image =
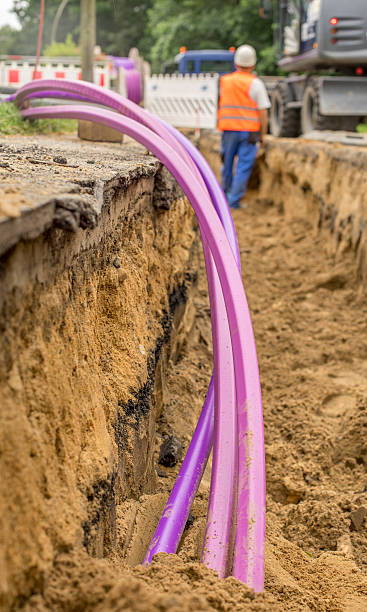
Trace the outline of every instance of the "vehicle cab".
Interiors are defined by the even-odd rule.
[[[163,65],[163,74],[170,74],[178,73],[183,75],[188,74],[219,73],[220,75],[229,73],[235,71],[234,62],[235,47],[232,47],[228,50],[194,50],[188,51],[185,47],[181,47],[180,53],[176,55],[173,62],[165,62]]]

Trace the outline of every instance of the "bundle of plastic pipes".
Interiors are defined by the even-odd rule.
[[[232,218],[224,195],[212,171],[197,149],[181,133],[137,105],[115,93],[85,82],[42,80],[27,84],[16,93],[16,102],[21,109],[30,98],[50,97],[88,101],[88,105],[73,105],[29,108],[22,111],[24,118],[69,118],[90,120],[123,132],[148,148],[171,172],[187,196],[197,216],[203,244],[211,309],[214,365],[213,375],[198,423],[176,481],[155,532],[144,561],[147,565],[158,552],[175,553],[187,520],[188,515],[213,445],[213,463],[206,529],[201,560],[205,565],[216,570],[221,578],[232,575],[257,591],[263,590],[264,568],[265,513],[265,481],[264,448],[261,395],[256,350],[249,311],[241,277],[239,250]],[[91,107],[90,103],[98,104],[99,108]]]
[[[118,69],[122,68],[124,72],[125,83],[127,98],[137,104],[141,103],[142,97],[142,82],[140,73],[135,68],[134,62],[130,58],[116,57],[110,56],[112,61],[114,69]]]

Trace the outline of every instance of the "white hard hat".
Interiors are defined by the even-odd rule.
[[[255,66],[257,58],[255,49],[249,45],[241,45],[236,51],[234,57],[234,63],[240,67],[250,67]]]

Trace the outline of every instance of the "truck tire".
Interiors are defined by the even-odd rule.
[[[297,137],[300,133],[300,119],[299,110],[287,107],[287,104],[290,100],[288,86],[286,82],[281,82],[277,84],[272,95],[272,104],[270,112],[270,130],[271,134],[277,137]]]
[[[320,113],[319,96],[319,82],[315,79],[311,79],[304,90],[301,112],[301,125],[302,135],[314,130],[327,130],[338,131],[342,130],[349,131],[354,131],[360,121],[360,117],[346,116],[325,116]]]

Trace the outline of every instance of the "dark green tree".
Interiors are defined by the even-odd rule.
[[[14,0],[13,11],[16,14],[21,25],[21,29],[15,35],[12,49],[12,53],[34,55],[36,51],[37,38],[39,25],[40,11],[40,0]],[[70,0],[66,6],[59,24],[57,35],[57,41],[64,41],[69,33],[73,36],[74,42],[78,42],[79,32],[79,0]],[[45,7],[44,25],[42,47],[49,45],[52,25],[60,0],[47,0]]]
[[[3,25],[5,26],[0,27],[0,55],[5,55],[10,54],[13,46],[14,37],[16,33],[15,29],[8,25]]]
[[[264,20],[259,17],[259,0],[180,0],[97,0],[97,43],[106,54],[126,56],[131,47],[137,47],[142,55],[152,63],[155,71],[160,71],[164,61],[172,59],[183,45],[190,49],[219,48],[223,49],[245,43],[252,44],[257,50],[259,58],[258,69],[260,73],[274,73],[276,64],[272,44],[271,20]],[[35,54],[39,20],[40,0],[14,0],[14,11],[22,26],[20,31],[15,32],[13,37],[7,38],[6,48],[9,54]],[[69,0],[64,10],[58,26],[56,40],[63,43],[71,33],[74,43],[79,44],[80,0]],[[47,0],[46,5],[43,44],[43,48],[50,44],[52,23],[61,0]]]
[[[149,52],[150,48],[146,34],[148,15],[148,10],[152,5],[152,0],[110,0],[97,0],[96,4],[97,42],[105,53],[114,55],[127,56],[131,47],[137,47],[141,53]],[[40,0],[14,0],[13,12],[17,15],[22,27],[16,34],[11,52],[21,54],[34,54],[35,50],[39,23]],[[64,10],[58,26],[56,40],[61,43],[66,40],[67,35],[71,34],[75,43],[79,44],[80,0],[69,0]],[[43,48],[50,44],[52,23],[61,0],[47,0],[46,4],[44,25]]]
[[[259,15],[259,0],[227,0],[224,4],[223,0],[182,0],[178,3],[173,0],[154,0],[152,8],[149,12],[149,32],[153,42],[151,54],[151,59],[154,70],[160,70],[163,61],[173,58],[179,51],[179,46],[185,46],[189,49],[210,49],[217,48],[224,49],[246,43],[252,45],[257,49],[259,56],[259,71],[261,71],[261,52],[267,49],[266,57],[267,71],[273,71],[272,61],[270,57],[272,45],[272,34],[271,21],[262,19]]]
[[[146,56],[150,54],[150,47],[149,36],[147,35],[148,15],[148,11],[153,4],[152,0],[136,0],[132,2],[131,0],[97,0],[97,40],[105,52],[109,54],[126,57],[131,47],[137,47],[142,55]]]

